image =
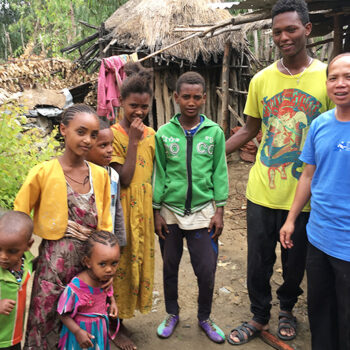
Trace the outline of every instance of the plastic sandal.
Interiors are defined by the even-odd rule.
[[[279,314],[279,323],[278,327],[277,336],[282,340],[292,340],[296,337],[297,333],[297,319],[292,314],[288,312],[280,311]],[[285,335],[283,335],[279,332],[283,329],[292,329],[294,330],[294,334],[290,335],[291,336]]]
[[[229,336],[227,336],[227,341],[232,345],[240,345],[248,343],[251,340],[258,336],[260,332],[257,328],[247,322],[244,322],[244,323],[231,331]],[[239,342],[234,342],[230,337],[234,331],[238,333],[234,336],[239,339]]]

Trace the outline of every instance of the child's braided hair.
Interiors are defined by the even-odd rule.
[[[85,247],[84,256],[91,257],[92,250],[95,243],[99,243],[108,246],[113,247],[116,245],[118,245],[118,241],[116,236],[112,233],[107,231],[94,231],[89,237],[86,243]]]
[[[61,122],[65,125],[67,126],[72,119],[74,119],[75,115],[78,113],[86,113],[94,115],[97,117],[97,114],[95,110],[91,107],[87,105],[83,104],[74,104],[74,105],[66,109],[63,114]]]
[[[126,98],[132,93],[137,93],[141,94],[146,93],[151,96],[153,95],[152,84],[153,75],[152,73],[152,69],[148,69],[143,67],[140,63],[131,62],[126,64],[123,68],[125,73],[126,73],[127,77],[123,82],[121,89],[121,95],[122,99]]]

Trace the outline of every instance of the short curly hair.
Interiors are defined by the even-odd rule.
[[[192,71],[188,71],[190,72],[183,73],[178,79],[176,83],[176,91],[179,95],[181,88],[181,86],[184,84],[197,85],[201,85],[203,88],[203,92],[207,91],[206,90],[206,87],[204,78],[199,73]]]
[[[287,12],[297,12],[298,15],[303,25],[305,25],[310,22],[308,8],[306,2],[303,0],[278,0],[275,4],[272,9],[271,16],[272,14],[272,19],[273,21],[274,17],[280,14]]]

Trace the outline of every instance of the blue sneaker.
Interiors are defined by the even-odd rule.
[[[209,339],[216,343],[223,343],[225,340],[225,335],[223,331],[209,318],[209,319],[203,321],[199,321],[199,325],[204,332],[205,332]]]
[[[158,326],[157,331],[157,335],[161,338],[167,338],[171,336],[175,329],[179,321],[179,315],[168,314],[168,315],[160,325]]]

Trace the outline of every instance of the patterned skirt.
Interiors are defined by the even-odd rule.
[[[43,240],[39,248],[39,254],[34,277],[27,327],[24,349],[29,350],[46,350],[57,349],[61,324],[57,310],[57,306],[58,300],[65,287],[71,280],[75,276],[83,270],[81,262],[81,252],[83,252],[84,242],[73,238],[67,238],[65,237],[59,240]]]

